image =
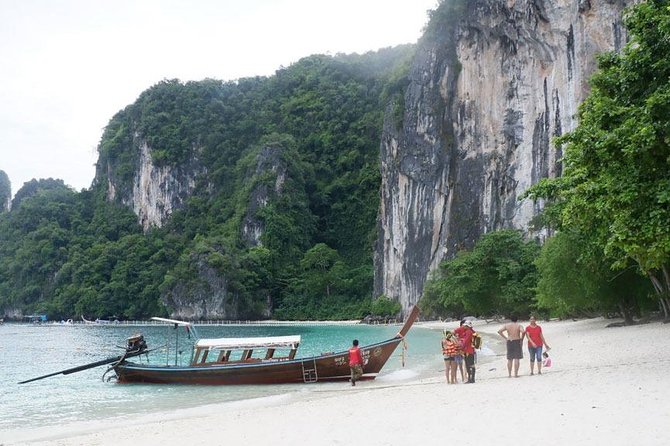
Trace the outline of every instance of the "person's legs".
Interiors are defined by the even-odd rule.
[[[450,369],[451,383],[456,385],[457,381],[457,368],[458,366],[455,360],[450,362]]]
[[[541,374],[542,360],[542,352],[543,348],[541,346],[536,348],[536,361],[537,365],[538,375]]]
[[[447,384],[450,384],[451,378],[450,374],[451,372],[451,361],[445,358],[444,361],[444,374],[447,378]]]
[[[515,377],[518,377],[519,362],[522,357],[522,351],[521,340],[512,340],[507,342],[508,374],[510,378],[512,375],[512,369],[513,369]]]
[[[513,361],[514,355],[513,357],[512,343],[509,339],[506,343],[506,353],[507,361],[508,377],[512,376]]]
[[[350,367],[351,373],[351,380],[352,386],[355,386],[356,381],[363,375],[362,367],[360,365],[357,365]]]
[[[467,370],[468,376],[468,383],[474,383],[475,381],[475,374],[474,355],[472,354],[467,354],[465,357],[465,366]]]
[[[530,362],[530,375],[534,375],[534,365],[536,357],[535,350],[536,349],[528,345],[528,350]]]
[[[462,355],[458,355],[457,358],[458,369],[460,370],[461,378],[462,378],[462,382],[465,382],[465,375],[463,361],[464,363],[464,358]]]

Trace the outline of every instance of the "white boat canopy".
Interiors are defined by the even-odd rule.
[[[158,317],[151,317],[152,320],[168,323],[175,324],[183,326],[192,326],[193,324],[189,322],[170,319]]]
[[[294,335],[292,336],[258,337],[246,338],[232,338],[202,339],[198,340],[195,345],[196,348],[214,350],[237,350],[263,348],[286,348],[297,349],[301,339],[300,335]]]

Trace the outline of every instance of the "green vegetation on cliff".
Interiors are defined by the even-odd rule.
[[[272,76],[226,82],[210,79],[197,82],[163,81],[143,92],[138,99],[111,119],[100,141],[95,185],[78,195],[63,186],[53,189],[43,182],[17,194],[15,210],[0,218],[0,310],[9,313],[41,311],[57,318],[76,316],[134,318],[167,313],[185,305],[202,306],[202,301],[222,296],[223,306],[216,311],[231,318],[257,318],[269,315],[319,319],[361,317],[372,310],[372,250],[379,199],[379,144],[389,79],[402,77],[414,47],[403,46],[362,55],[308,57]],[[196,187],[162,227],[143,232],[126,203],[130,202],[143,147],[149,148],[154,165],[196,174]],[[247,239],[242,230],[249,219],[262,227],[260,241]],[[252,208],[253,198],[261,192],[267,194],[264,207]],[[284,173],[280,193],[275,190],[278,169]],[[108,202],[108,184],[113,184],[115,200]]]

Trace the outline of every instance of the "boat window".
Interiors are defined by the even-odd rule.
[[[245,361],[278,361],[292,359],[296,356],[297,349],[288,348],[279,348],[257,349],[256,354],[254,349],[231,350],[227,349],[220,350],[216,349],[211,350],[200,348],[196,348],[195,354],[192,364],[196,365],[206,365],[220,363],[231,363]]]

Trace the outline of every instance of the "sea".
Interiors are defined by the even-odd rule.
[[[118,417],[130,417],[233,401],[256,400],[299,392],[304,394],[326,390],[337,390],[347,383],[222,386],[132,384],[119,384],[107,379],[113,372],[106,373],[108,365],[66,375],[60,374],[24,384],[18,382],[121,355],[128,337],[142,332],[150,349],[157,348],[151,354],[151,363],[177,362],[186,364],[190,359],[193,338],[181,327],[176,331],[171,325],[148,325],[20,324],[6,323],[0,326],[0,433],[20,429],[44,428],[73,423],[83,423]],[[196,325],[197,333],[203,338],[301,335],[301,343],[296,357],[319,355],[323,352],[342,351],[348,349],[353,339],[359,339],[361,346],[389,339],[398,332],[400,325],[326,324],[260,324]],[[414,326],[406,337],[405,348],[400,345],[375,380],[365,385],[400,385],[424,378],[443,377],[444,367],[440,349],[441,330]],[[178,348],[174,348],[176,332],[179,336]],[[484,347],[484,355],[493,354]]]

